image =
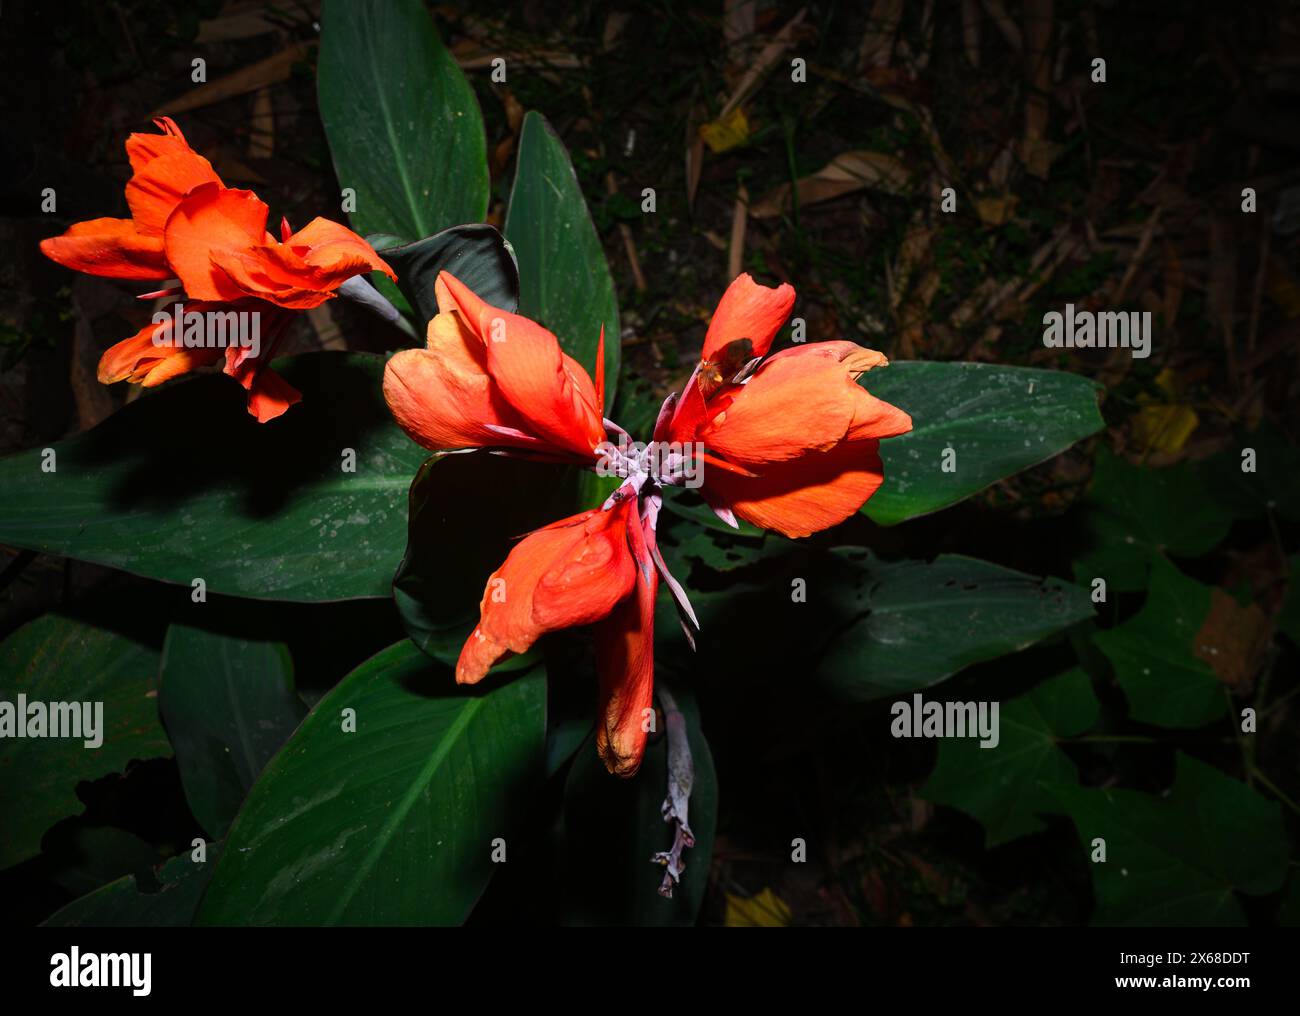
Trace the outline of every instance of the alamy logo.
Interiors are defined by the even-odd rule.
[[[103,741],[103,702],[29,702],[25,694],[19,693],[16,702],[0,701],[0,738],[64,738],[83,739],[85,748],[99,748]]]
[[[159,311],[153,315],[152,344],[157,347],[192,348],[220,348],[237,347],[247,350],[247,357],[257,358],[261,349],[260,313],[256,311],[212,310],[202,312],[185,309],[183,303],[178,302],[168,311]]]
[[[1136,312],[1108,312],[1076,311],[1073,304],[1067,304],[1064,313],[1052,311],[1043,316],[1044,327],[1043,344],[1049,348],[1130,348],[1134,359],[1145,359],[1151,354],[1151,315],[1150,311]]]
[[[898,700],[891,707],[891,713],[894,717],[891,727],[891,735],[897,738],[954,738],[979,737],[981,748],[995,748],[1000,740],[998,702],[954,702],[924,701],[918,692],[910,702]]]
[[[68,953],[56,953],[51,956],[50,984],[55,987],[130,987],[134,996],[148,996],[151,990],[151,953],[83,953],[74,945]]]

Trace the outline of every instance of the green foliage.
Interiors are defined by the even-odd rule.
[[[1157,796],[1126,789],[1091,789],[1061,786],[1050,788],[1075,824],[1082,845],[1089,857],[1097,903],[1094,924],[1145,926],[1158,925],[1208,926],[1245,924],[1245,914],[1235,893],[1266,894],[1280,888],[1287,870],[1287,842],[1280,804],[1270,803],[1246,785],[1185,754],[1178,753],[1176,777],[1168,795]],[[1097,838],[1105,841],[1105,862],[1094,860]]]
[[[512,312],[516,309],[519,295],[519,277],[513,251],[493,226],[479,224],[452,227],[427,238],[410,243],[383,247],[382,256],[396,272],[401,290],[415,314],[418,330],[419,345],[423,345],[426,337],[424,327],[438,312],[435,285],[439,273],[445,270],[454,275],[472,291],[490,305]]]
[[[340,187],[355,190],[356,204],[350,218],[357,233],[391,233],[407,240],[420,240],[453,226],[482,221],[489,197],[485,131],[473,89],[438,37],[425,6],[417,0],[326,0],[321,13],[321,41],[317,78],[320,113],[327,134]]]
[[[159,651],[129,637],[64,616],[48,614],[20,628],[0,645],[0,701],[17,706],[21,694],[29,704],[66,703],[76,705],[79,720],[84,715],[81,703],[102,703],[101,745],[88,749],[89,730],[82,728],[83,737],[0,737],[0,813],[4,818],[4,835],[0,839],[0,869],[38,854],[42,835],[54,824],[83,810],[75,789],[79,782],[123,771],[132,761],[171,754],[158,714],[157,701]],[[16,722],[25,723],[27,716],[17,715]]]
[[[202,894],[210,878],[220,851],[220,844],[212,844],[206,847],[206,858],[203,862],[194,861],[189,853],[174,857],[161,866],[151,886],[145,886],[137,876],[127,875],[113,881],[63,907],[42,924],[46,927],[64,928],[83,927],[184,927],[190,925]]]
[[[287,648],[281,643],[248,641],[175,624],[169,628],[162,654],[159,705],[177,760],[190,809],[211,839],[222,838],[245,796],[267,762],[291,734],[307,710],[294,691],[292,662]]]
[[[1095,384],[1076,375],[1038,369],[973,363],[901,362],[864,374],[860,382],[875,396],[901,408],[913,416],[912,432],[880,443],[886,482],[861,510],[881,525],[891,525],[950,506],[1008,476],[1051,457],[1102,427]]]
[[[1062,811],[1049,786],[1078,784],[1078,769],[1059,746],[1059,739],[1079,735],[1091,727],[1099,716],[1099,706],[1086,674],[1077,667],[1046,680],[1023,695],[1001,703],[999,713],[1000,739],[996,747],[984,748],[976,738],[948,738],[941,740],[936,765],[921,794],[933,802],[958,807],[978,820],[985,829],[989,848],[1045,828],[1040,816]]]
[[[1224,687],[1208,664],[1193,653],[1193,639],[1210,612],[1212,589],[1188,578],[1163,558],[1153,559],[1150,585],[1145,605],[1137,615],[1117,627],[1094,634],[1094,641],[1113,664],[1116,679],[1128,698],[1132,719],[1172,727],[1201,727],[1223,715],[1225,704]]]
[[[456,924],[464,921],[494,870],[494,840],[507,839],[527,810],[543,770],[545,690],[541,676],[527,676],[466,692],[408,642],[399,643],[365,662],[322,699],[262,774],[230,830],[224,850],[197,914],[200,925],[405,925]]]
[[[0,459],[0,482],[7,493],[0,507],[0,539],[7,544],[99,563],[147,577],[188,585],[202,577],[207,592],[308,602],[389,595],[392,547],[400,545],[405,524],[405,500],[410,478],[426,454],[395,425],[381,395],[382,358],[371,354],[310,353],[278,362],[276,366],[303,394],[303,402],[270,424],[260,425],[245,411],[243,391],[226,377],[205,376],[168,387],[135,402],[90,431],[54,445],[56,471],[42,471],[42,448]],[[355,472],[345,472],[349,449],[355,452]]]
[[[1227,511],[1213,498],[1197,470],[1188,462],[1160,470],[1133,466],[1104,448],[1098,450],[1086,521],[1092,547],[1075,562],[1074,572],[1080,582],[1102,577],[1111,591],[1142,590],[1152,561],[1163,554],[1179,557],[1193,557],[1206,553],[1224,538],[1232,521]]]
[[[667,785],[667,736],[653,737],[639,771],[632,779],[612,779],[597,755],[593,738],[588,738],[577,752],[565,783],[560,877],[563,885],[563,922],[570,925],[629,926],[681,926],[695,923],[706,888],[716,829],[718,788],[710,750],[701,732],[698,708],[684,693],[674,690],[673,695],[685,718],[694,769],[694,781],[689,803],[689,820],[696,844],[684,852],[685,872],[671,899],[659,897],[660,872],[649,862],[654,853],[670,850],[674,829],[660,814]]]
[[[612,405],[617,385],[621,349],[617,298],[605,255],[564,145],[539,112],[527,113],[520,135],[518,163],[504,231],[518,258],[520,281],[519,313],[540,323],[558,336],[562,348],[595,378],[596,354],[603,325],[604,337],[606,410]]]

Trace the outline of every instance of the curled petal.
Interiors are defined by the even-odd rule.
[[[186,348],[173,333],[173,323],[170,317],[160,323],[151,322],[134,335],[117,343],[106,351],[99,362],[97,376],[100,383],[109,384],[124,380],[150,387],[200,367],[216,362],[222,354],[222,349],[204,347]],[[189,306],[188,310],[202,313],[215,308],[210,304],[196,303]]]
[[[252,312],[261,314],[263,321],[261,328],[263,338],[255,358],[250,348],[237,345],[228,346],[224,351],[226,360],[223,371],[241,384],[248,391],[247,410],[262,424],[278,417],[302,399],[302,394],[269,366],[274,351],[292,319],[290,312],[266,303],[246,301],[241,306],[253,308]]]
[[[629,559],[635,562],[635,595],[622,600],[607,619],[597,626],[597,662],[601,702],[596,733],[597,751],[609,772],[624,778],[634,776],[642,761],[648,736],[647,711],[652,709],[654,666],[654,612],[658,575],[653,559],[653,535],[646,532],[635,515],[626,530]]]
[[[169,117],[164,116],[153,120],[161,133],[156,134],[135,132],[129,135],[124,145],[133,173],[137,173],[144,169],[152,161],[162,156],[193,151],[177,124]]]
[[[626,542],[628,508],[624,506],[605,511],[599,509],[581,513],[527,536],[514,547],[503,564],[489,579],[480,607],[480,619],[463,648],[455,670],[458,683],[476,684],[503,656],[526,652],[543,633],[596,622],[605,618],[632,589],[635,569]]]
[[[439,275],[437,292],[441,311],[457,313],[466,329],[484,345],[486,369],[502,396],[527,423],[523,429],[546,440],[552,446],[589,458],[606,434],[594,384],[582,366],[562,351],[556,336],[529,319],[488,305],[457,279],[444,271]]]
[[[246,295],[214,261],[214,255],[228,258],[264,241],[268,207],[250,191],[224,188],[216,184],[208,183],[198,187],[179,203],[168,218],[164,232],[164,241],[167,258],[189,295],[195,299],[233,301]]]
[[[115,278],[150,280],[168,279],[173,275],[167,264],[161,237],[140,235],[131,219],[101,218],[74,224],[63,235],[42,240],[39,248],[50,259],[68,268],[93,275]]]
[[[383,387],[386,402],[400,426],[414,441],[432,450],[506,446],[534,447],[524,430],[527,422],[504,400],[487,372],[486,351],[478,338],[463,328],[457,315],[443,312],[429,321],[427,349],[408,349],[395,354],[385,368]],[[510,432],[524,435],[520,441],[509,438]]]
[[[232,283],[247,294],[288,308],[310,309],[332,298],[338,287],[355,276],[378,270],[395,279],[393,271],[363,239],[345,227],[319,217],[301,231],[288,237],[284,242],[256,244],[244,250],[213,250],[212,262],[226,273]]]
[[[200,186],[211,185],[218,188],[222,187],[220,179],[206,159],[186,149],[182,151],[162,155],[151,160],[128,181],[125,190],[126,199],[138,231],[146,235],[161,237],[169,217],[186,196]]]
[[[753,357],[763,357],[771,347],[777,332],[790,314],[796,294],[792,286],[785,284],[772,288],[756,283],[748,273],[743,273],[730,284],[713,315],[703,345],[701,360],[709,361],[726,346],[741,339],[751,340]]]
[[[843,440],[892,437],[912,429],[909,415],[870,394],[855,381],[869,366],[884,363],[884,356],[846,341],[797,346],[774,355],[761,366],[746,385],[736,387],[718,400],[720,405],[697,435],[713,452],[753,468],[760,464],[786,461],[813,451],[827,451]]]

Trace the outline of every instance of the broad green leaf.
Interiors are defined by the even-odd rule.
[[[861,382],[872,394],[910,413],[914,429],[908,434],[880,442],[885,482],[862,510],[878,524],[891,525],[947,507],[1015,473],[1053,457],[1076,442],[1098,431],[1104,425],[1097,407],[1098,385],[1085,378],[1064,372],[978,363],[897,361],[862,376]]]
[[[181,625],[171,625],[164,644],[161,672],[160,709],[172,744],[191,811],[211,838],[221,838],[263,767],[286,740],[308,710],[294,691],[292,662],[287,648],[282,643],[249,641]]]
[[[255,784],[231,828],[222,855],[199,910],[197,923],[213,925],[451,925],[464,921],[493,873],[494,839],[509,839],[515,824],[531,807],[544,771],[545,685],[540,675],[489,681],[472,689],[458,688],[448,670],[432,663],[405,640],[363,663],[319,702]]]
[[[144,886],[137,876],[126,875],[66,905],[45,921],[42,926],[62,928],[85,927],[185,927],[191,924],[202,893],[213,871],[220,848],[220,844],[209,844],[205,861],[196,863],[188,852],[168,860],[158,871],[152,885]]]
[[[1087,499],[1086,521],[1091,547],[1074,565],[1076,579],[1089,584],[1094,578],[1104,578],[1110,591],[1135,591],[1144,588],[1151,561],[1163,553],[1179,557],[1197,557],[1209,551],[1225,537],[1232,522],[1228,511],[1213,498],[1196,468],[1190,462],[1156,470],[1132,465],[1103,447],[1098,452],[1092,486]]]
[[[555,333],[565,351],[585,367],[594,380],[596,355],[602,326],[604,330],[606,412],[613,403],[620,364],[620,335],[616,292],[605,255],[565,147],[545,119],[537,112],[526,114],[520,136],[517,166],[505,227],[505,235],[514,248],[518,260],[520,279],[519,313],[534,320]]]
[[[864,551],[839,549],[835,553],[842,566],[825,584],[809,583],[803,617],[817,616],[817,627],[835,632],[817,668],[823,682],[837,695],[853,699],[870,699],[929,687],[965,667],[1021,650],[1092,616],[1092,607],[1084,591],[1060,580],[1038,578],[983,561],[945,554],[928,563],[918,561],[882,562]],[[789,583],[779,594],[788,597]]]
[[[486,213],[489,187],[484,126],[474,91],[439,37],[421,0],[326,0],[322,8],[317,87],[320,110],[340,186],[356,193],[351,220],[358,233],[388,233],[414,241],[453,226],[481,221]]]
[[[478,617],[487,582],[523,535],[575,513],[572,476],[564,467],[473,452],[435,456],[422,465],[411,484],[409,529],[406,550],[393,581],[393,597],[414,644],[434,658],[453,665]],[[536,661],[532,652],[503,662],[497,669],[513,669]]]
[[[1281,886],[1287,870],[1288,842],[1280,805],[1267,801],[1248,786],[1189,756],[1178,753],[1175,782],[1168,795],[1156,796],[1129,789],[1050,788],[1073,820],[1091,867],[1096,901],[1093,924],[1133,926],[1208,926],[1245,924],[1245,916],[1235,891],[1256,895],[1273,892]],[[1105,862],[1095,860],[1098,839],[1104,840]]]
[[[992,847],[1045,828],[1039,815],[1060,812],[1059,801],[1040,784],[1067,785],[1078,783],[1077,768],[1058,746],[1058,738],[1080,735],[1096,721],[1100,709],[1086,673],[1076,667],[1041,683],[1024,695],[999,704],[999,741],[994,747],[982,747],[978,737],[945,738],[940,741],[936,766],[920,794],[928,800],[960,809],[978,820],[985,827],[987,847]]]
[[[406,528],[406,488],[426,454],[395,425],[380,393],[384,359],[372,354],[308,353],[275,364],[303,394],[303,402],[269,424],[258,424],[245,410],[245,392],[225,376],[200,377],[170,385],[125,407],[93,430],[55,445],[54,471],[44,472],[42,448],[0,459],[0,542],[88,561],[187,586],[202,577],[207,591],[254,598],[311,601],[387,596]]]
[[[158,716],[157,699],[159,651],[125,636],[66,617],[49,613],[19,628],[0,645],[0,747],[0,812],[4,826],[0,842],[0,870],[39,854],[42,835],[58,821],[78,814],[84,809],[75,791],[79,782],[122,772],[131,761],[172,754]],[[44,731],[51,732],[49,704],[78,704],[75,714],[81,737],[18,737],[9,724],[22,723],[25,732],[36,715],[32,705],[39,703],[46,720]],[[90,703],[90,722],[103,743],[88,748],[85,741],[97,739],[81,723],[85,713],[79,704]],[[20,694],[25,697],[27,716],[17,715]],[[72,721],[72,712],[59,709],[60,723]],[[103,704],[97,723],[97,704]]]
[[[1093,640],[1111,662],[1117,679],[1128,700],[1132,719],[1170,727],[1191,728],[1207,725],[1222,716],[1227,703],[1223,685],[1208,664],[1194,653],[1194,640],[1210,612],[1212,589],[1182,574],[1173,564],[1157,556],[1151,566],[1150,586],[1145,604],[1136,616],[1114,628],[1094,633]]]
[[[689,803],[690,826],[697,842],[684,852],[685,870],[671,900],[657,894],[665,871],[651,862],[652,855],[671,848],[675,828],[664,820],[660,810],[667,791],[667,736],[652,740],[637,775],[625,780],[610,775],[597,755],[594,737],[588,737],[576,755],[565,786],[563,846],[563,922],[568,925],[635,926],[683,926],[695,923],[707,884],[716,826],[718,787],[709,748],[700,729],[698,710],[689,695],[675,689],[672,693],[685,718],[694,767],[694,783]]]
[[[439,272],[448,271],[488,304],[513,313],[517,308],[519,291],[519,274],[513,251],[494,227],[483,224],[471,224],[451,228],[413,243],[384,247],[382,256],[398,275],[399,284],[410,305],[415,308],[419,337],[423,345],[427,324],[438,312],[435,285]]]

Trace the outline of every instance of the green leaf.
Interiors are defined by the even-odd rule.
[[[209,844],[205,862],[195,862],[188,853],[171,858],[159,869],[153,886],[144,887],[136,876],[126,875],[66,905],[45,921],[41,926],[63,928],[88,927],[185,927],[190,925],[204,889],[208,883],[220,849],[220,844]]]
[[[1075,824],[1091,867],[1096,901],[1093,924],[1133,926],[1209,926],[1245,924],[1245,915],[1233,890],[1255,895],[1270,893],[1281,887],[1287,868],[1288,843],[1280,805],[1268,801],[1242,783],[1189,756],[1179,753],[1173,790],[1159,797],[1129,789],[1050,788]],[[1105,862],[1093,861],[1097,838],[1105,840]]]
[[[1151,561],[1163,554],[1194,558],[1211,550],[1226,536],[1232,521],[1227,511],[1211,496],[1198,470],[1190,462],[1160,469],[1133,466],[1103,447],[1098,452],[1086,519],[1092,548],[1077,560],[1073,569],[1077,580],[1090,583],[1093,578],[1104,578],[1110,591],[1135,591],[1144,588]]]
[[[1174,565],[1159,557],[1152,564],[1150,587],[1145,604],[1138,614],[1115,628],[1094,633],[1093,641],[1112,663],[1117,681],[1128,699],[1132,719],[1168,727],[1193,728],[1209,724],[1223,715],[1227,703],[1224,688],[1209,665],[1194,653],[1194,639],[1211,610],[1212,589],[1182,574]]]
[[[950,506],[1004,478],[1046,460],[1101,429],[1103,422],[1097,407],[1098,385],[1085,378],[1064,372],[978,363],[896,361],[886,368],[864,374],[861,382],[872,394],[910,413],[914,429],[908,434],[880,442],[886,481],[861,510],[880,525],[891,525]],[[952,469],[945,472],[945,452],[950,448]]]
[[[669,492],[663,499],[663,505],[669,512],[682,518],[689,519],[705,528],[731,536],[744,536],[762,538],[767,532],[737,517],[738,528],[733,528],[719,518],[702,500],[682,495],[671,487]]]
[[[162,656],[160,708],[172,744],[191,811],[212,839],[222,838],[251,785],[308,711],[294,691],[292,662],[287,647],[277,642],[248,641],[174,624],[168,630]]]
[[[1199,471],[1213,500],[1237,518],[1259,518],[1272,511],[1292,520],[1300,520],[1300,450],[1277,428],[1266,421],[1252,434],[1241,433],[1233,444],[1200,464]]]
[[[817,667],[823,682],[836,694],[851,699],[871,699],[929,687],[969,665],[1019,651],[1092,615],[1091,603],[1083,590],[1059,580],[1037,578],[990,563],[954,555],[941,555],[931,563],[908,561],[886,563],[861,550],[836,549],[841,567],[826,583],[809,583],[807,604],[802,604],[805,633],[812,624],[836,632]]]
[[[126,636],[51,613],[22,626],[0,645],[0,702],[16,711],[23,694],[30,714],[0,716],[0,813],[4,818],[4,835],[0,839],[0,870],[39,854],[42,835],[58,821],[79,814],[83,809],[75,791],[78,782],[122,772],[132,760],[171,755],[171,750],[158,717],[157,700],[158,651]],[[91,724],[98,722],[99,747],[86,747],[89,731],[82,726],[79,737],[15,737],[9,722],[26,723],[36,702],[48,717],[50,703],[92,704]],[[102,713],[96,722],[94,703],[102,703]]]
[[[396,272],[403,293],[415,310],[418,322],[424,327],[438,312],[435,285],[439,272],[448,271],[488,304],[510,312],[517,310],[519,290],[519,274],[513,251],[496,229],[486,224],[471,224],[451,228],[413,243],[388,247],[383,250],[382,256]],[[420,337],[423,342],[425,334],[421,329]]]
[[[355,208],[350,217],[358,233],[389,233],[415,241],[452,226],[481,221],[486,213],[489,186],[484,125],[473,89],[439,38],[424,4],[416,0],[326,0],[322,9],[317,83],[319,106],[340,187],[355,190]]]
[[[450,925],[464,921],[493,873],[493,840],[506,837],[529,808],[544,771],[545,687],[541,676],[523,676],[504,685],[494,680],[469,690],[458,688],[445,668],[437,667],[405,640],[367,660],[321,700],[255,784],[228,835],[225,849],[198,912],[199,925]],[[350,716],[355,718],[355,731],[344,730]]]
[[[382,358],[371,354],[311,353],[277,362],[276,368],[304,394],[303,402],[275,421],[259,425],[245,410],[245,392],[224,375],[199,377],[168,386],[129,405],[92,430],[55,445],[55,472],[42,471],[42,448],[0,459],[0,543],[94,562],[148,577],[190,586],[196,577],[205,580],[207,592],[265,599],[315,601],[388,596],[393,565],[404,535],[406,490],[425,453],[398,429],[381,397]],[[355,452],[355,472],[345,471],[349,449]]]
[[[999,742],[985,749],[978,738],[945,738],[940,741],[936,766],[920,794],[930,801],[959,808],[979,821],[987,832],[987,847],[991,848],[1045,828],[1038,815],[1061,812],[1057,799],[1040,784],[1071,785],[1079,781],[1076,766],[1057,745],[1058,738],[1079,735],[1092,726],[1100,712],[1087,675],[1076,667],[1043,682],[1026,694],[1002,703],[999,709]]]
[[[534,111],[526,114],[520,136],[517,166],[505,227],[505,235],[516,251],[520,277],[519,313],[538,322],[557,335],[564,350],[595,376],[595,362],[602,324],[605,337],[606,412],[613,405],[620,362],[620,335],[616,292],[605,255],[565,147],[542,115]]]
[[[572,484],[564,482],[567,472],[551,464],[474,453],[434,456],[422,465],[411,484],[407,550],[393,580],[393,597],[414,644],[434,658],[453,665],[479,616],[479,606],[490,576],[500,567],[520,536],[574,513]],[[512,669],[536,662],[531,653],[509,659],[497,669]]]
[[[674,827],[662,819],[661,806],[667,793],[667,736],[651,741],[638,774],[626,780],[610,775],[597,755],[593,736],[586,740],[575,757],[565,786],[563,851],[564,923],[568,925],[635,926],[687,926],[695,923],[707,884],[717,819],[717,783],[710,751],[701,731],[697,706],[685,692],[674,689],[673,695],[686,720],[695,778],[689,804],[689,821],[697,843],[684,852],[685,872],[671,899],[657,894],[664,872],[649,859],[672,846]]]

